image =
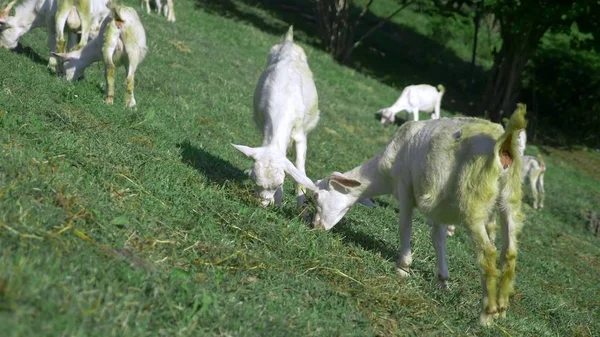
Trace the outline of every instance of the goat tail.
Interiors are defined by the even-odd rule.
[[[518,103],[516,109],[509,120],[504,133],[496,140],[495,152],[499,157],[503,168],[509,168],[515,160],[520,164],[519,139],[519,133],[527,126],[527,121],[525,117],[526,113],[526,104]]]
[[[293,25],[290,25],[290,26],[284,38],[284,42],[285,41],[293,42]]]
[[[442,84],[438,84],[437,88],[439,93],[442,95],[445,93],[445,88]]]
[[[546,171],[546,165],[544,160],[541,154],[539,152],[536,156],[540,164],[541,171],[542,173]]]

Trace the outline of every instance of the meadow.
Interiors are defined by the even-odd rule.
[[[270,47],[281,39],[289,24],[267,9],[240,1],[226,1],[236,11],[261,20],[246,20],[215,7],[214,1],[175,1],[177,21],[174,25],[155,14],[140,13],[147,32],[149,52],[136,74],[137,111],[124,108],[124,69],[118,70],[115,105],[105,105],[103,67],[99,62],[89,68],[83,80],[72,83],[48,73],[46,31],[30,31],[20,42],[27,48],[20,52],[0,51],[0,331],[5,336],[600,336],[600,242],[586,228],[588,214],[600,205],[600,152],[584,148],[573,151],[530,144],[527,154],[543,153],[547,162],[545,209],[532,210],[529,197],[524,199],[525,224],[520,239],[516,289],[506,318],[487,329],[478,325],[481,295],[480,277],[469,238],[461,227],[448,242],[450,290],[439,290],[435,275],[435,256],[425,219],[417,213],[413,227],[413,276],[399,280],[393,269],[399,243],[397,205],[391,197],[376,197],[377,208],[356,205],[331,232],[315,231],[300,219],[290,178],[286,179],[282,207],[260,208],[245,172],[252,163],[229,144],[259,145],[262,137],[252,122],[252,95]],[[321,121],[308,138],[307,173],[313,179],[353,168],[381,150],[397,128],[380,126],[374,112],[394,102],[402,86],[418,80],[424,67],[401,63],[407,58],[395,59],[405,71],[383,79],[378,71],[361,71],[339,65],[314,44],[314,36],[297,27],[295,36],[307,55],[320,97]],[[446,85],[450,99],[442,106],[444,118],[462,114],[460,101],[452,105],[452,85]],[[444,81],[443,58],[422,82]],[[427,32],[415,30],[410,33],[427,40]],[[440,45],[444,55],[454,53],[453,48]],[[139,3],[129,0],[123,2],[137,8]]]

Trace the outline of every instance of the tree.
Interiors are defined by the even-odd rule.
[[[332,55],[335,60],[341,63],[348,63],[351,58],[353,50],[360,45],[361,42],[372,34],[379,28],[402,10],[412,4],[417,0],[401,0],[398,8],[390,14],[381,20],[359,38],[355,42],[355,35],[356,29],[374,0],[369,0],[358,15],[352,18],[352,12],[353,8],[351,0],[314,0],[316,14],[322,40],[326,50]]]
[[[498,0],[484,2],[487,11],[493,12],[500,22],[502,43],[500,51],[496,53],[493,66],[491,70],[482,101],[480,111],[490,117],[492,121],[499,122],[504,114],[509,114],[514,110],[521,85],[521,75],[528,61],[534,54],[541,39],[548,30],[553,29],[559,30],[569,27],[575,22],[579,23],[593,32],[598,31],[598,24],[594,20],[599,12],[599,6],[597,1],[587,0],[568,1],[564,0]]]

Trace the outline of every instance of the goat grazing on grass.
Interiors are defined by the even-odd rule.
[[[436,88],[430,85],[422,84],[420,85],[413,85],[405,87],[396,102],[391,106],[378,111],[381,115],[381,124],[395,123],[395,115],[399,112],[404,110],[413,114],[414,121],[419,121],[419,111],[432,112],[432,119],[440,119],[440,109],[441,101],[445,91],[444,85],[439,84]]]
[[[161,0],[156,0],[154,1],[157,11],[160,16],[162,12],[169,22],[175,22],[175,17],[173,0],[166,0],[166,4],[162,7]],[[150,0],[140,0],[140,7],[142,11],[145,5],[147,13],[149,15],[151,11],[150,4]]]
[[[318,98],[312,74],[307,63],[307,58],[302,48],[293,42],[293,28],[291,26],[280,44],[275,45],[270,49],[266,68],[259,79],[254,94],[254,120],[258,128],[264,132],[262,146],[256,148],[231,144],[247,156],[255,160],[249,176],[257,183],[257,191],[261,198],[261,202],[265,207],[274,201],[276,205],[281,205],[283,183],[286,172],[297,181],[296,190],[298,206],[302,206],[304,199],[303,185],[310,188],[316,188],[311,180],[306,177],[305,170],[307,143],[307,135],[317,124],[319,119]],[[295,143],[296,161],[295,167],[286,157],[286,151],[291,139]]]
[[[84,75],[85,68],[91,64],[100,61],[104,61],[107,92],[106,103],[113,104],[116,66],[122,64],[127,68],[126,106],[132,108],[136,106],[134,94],[134,78],[136,69],[147,53],[146,37],[144,28],[140,21],[135,9],[125,6],[116,6],[102,23],[99,35],[91,41],[82,49],[66,53],[57,53],[53,54],[62,60],[67,79],[72,80],[77,79]]]
[[[521,199],[521,158],[519,154],[518,134],[525,126],[525,105],[519,105],[505,130],[501,126],[482,119],[472,118],[456,118],[405,123],[399,129],[383,151],[365,163],[345,173],[334,172],[330,177],[317,181],[314,196],[316,211],[313,220],[315,228],[331,229],[357,200],[392,193],[399,202],[400,212],[400,236],[401,244],[397,268],[399,275],[406,276],[412,261],[410,240],[412,228],[412,211],[415,206],[428,218],[432,228],[432,239],[436,252],[438,277],[442,287],[446,287],[446,281],[449,276],[445,260],[446,224],[463,224],[473,240],[477,259],[482,271],[483,291],[483,306],[480,318],[482,324],[489,325],[497,314],[505,315],[513,288],[517,253],[517,234],[522,226]],[[502,265],[500,271],[496,266],[497,252],[493,241],[496,208],[500,213],[503,238]],[[497,278],[500,274],[499,288]]]
[[[89,37],[95,36],[99,30],[100,24],[109,11],[107,7],[108,0],[26,0],[15,8],[15,15],[10,17],[10,11],[15,4],[16,0],[0,8],[0,47],[11,49],[17,48],[19,39],[31,29],[46,26],[48,31],[48,42],[50,53],[57,52],[64,52],[74,46],[77,41],[76,33],[81,32],[81,38],[76,47],[81,49],[87,42]],[[57,61],[53,55],[49,59],[48,67],[54,71],[56,70]],[[65,33],[70,37],[66,43]]]
[[[533,203],[533,208],[536,209],[544,207],[544,174],[546,170],[546,166],[544,161],[539,153],[537,157],[531,156],[522,156],[522,180],[528,179],[532,193]]]

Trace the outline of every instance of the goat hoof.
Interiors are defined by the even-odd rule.
[[[484,312],[482,312],[480,316],[480,325],[482,325],[484,327],[488,327],[492,326],[493,322],[493,314],[488,314]]]
[[[399,277],[404,278],[409,277],[410,275],[409,270],[410,269],[397,266],[396,269],[396,273]]]
[[[113,104],[113,97],[108,97],[105,99],[105,103],[111,105]]]
[[[323,226],[319,224],[315,225],[314,225],[313,229],[315,230],[322,231],[327,231],[327,229]]]

